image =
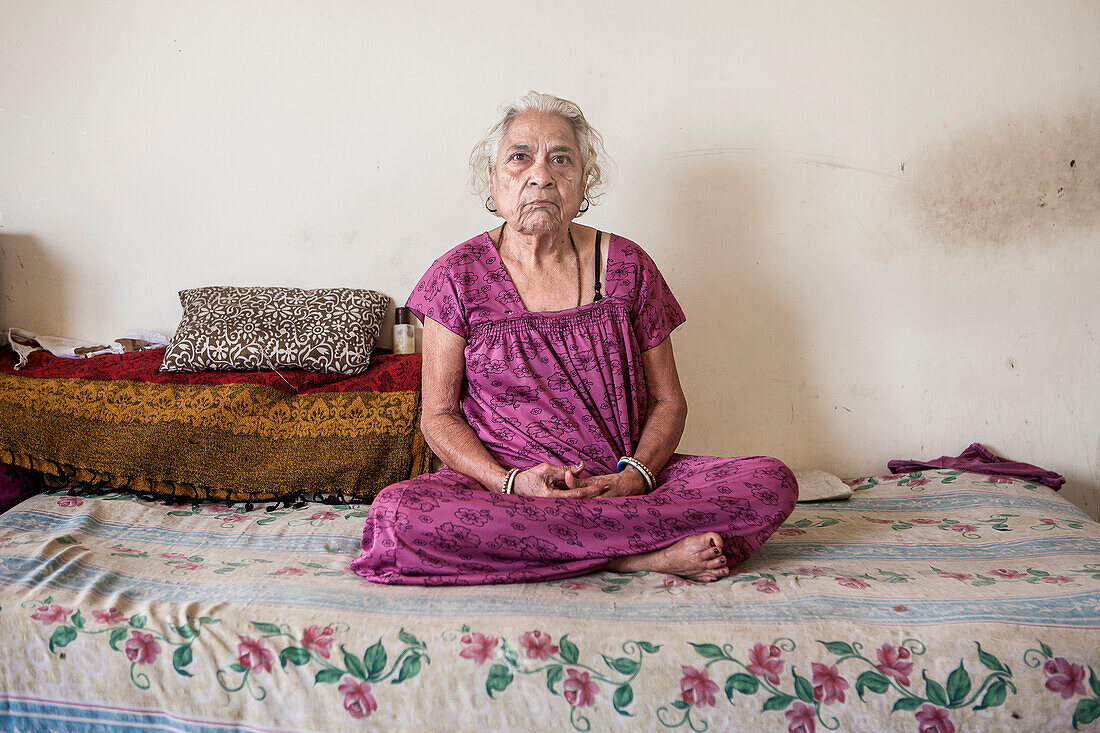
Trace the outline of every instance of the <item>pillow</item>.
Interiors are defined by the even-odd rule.
[[[798,502],[804,502],[848,499],[853,493],[853,489],[836,476],[819,469],[793,471],[798,484],[799,491]]]
[[[389,303],[389,297],[371,290],[338,288],[311,290],[269,287],[207,287],[180,291],[179,296],[185,313],[165,354],[161,370],[169,372],[189,372],[209,370],[255,371],[260,370],[295,369],[350,375],[365,373]]]

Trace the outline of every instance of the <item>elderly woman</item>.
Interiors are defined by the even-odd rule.
[[[558,579],[600,570],[663,572],[698,581],[715,581],[757,549],[791,513],[798,495],[793,475],[781,462],[767,457],[717,458],[674,454],[688,412],[677,374],[670,334],[686,318],[656,265],[635,242],[574,223],[598,193],[604,160],[602,139],[574,103],[534,92],[509,106],[471,156],[474,180],[489,184],[486,205],[504,224],[458,245],[434,262],[406,304],[423,320],[423,434],[446,468],[385,488],[371,505],[355,572],[375,582],[432,585],[519,582]]]

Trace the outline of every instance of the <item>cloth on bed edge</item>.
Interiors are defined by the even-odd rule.
[[[973,443],[957,457],[943,456],[935,460],[925,462],[899,459],[888,461],[888,468],[894,474],[911,472],[929,468],[955,469],[989,475],[1000,475],[1036,481],[1055,490],[1059,489],[1065,482],[1065,478],[1059,474],[1028,463],[1018,462],[996,456],[980,443]]]
[[[42,352],[32,353],[27,367],[15,374],[13,353],[0,348],[0,462],[53,475],[69,485],[116,488],[193,500],[232,501],[268,501],[300,495],[369,502],[382,487],[427,472],[431,456],[420,431],[420,355],[377,357],[365,374],[352,377],[287,371],[282,377],[264,373],[207,373],[164,376],[157,371],[164,349],[75,360],[58,358]]]
[[[0,514],[30,494],[30,479],[28,471],[19,467],[0,463]]]

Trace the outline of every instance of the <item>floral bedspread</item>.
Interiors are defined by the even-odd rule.
[[[41,494],[0,515],[0,729],[15,730],[400,730],[431,729],[646,730],[905,731],[1098,730],[1100,719],[1100,526],[1044,486],[1016,480],[941,470],[855,481],[851,500],[802,506],[756,556],[718,584],[695,584],[659,574],[611,574],[539,584],[456,589],[371,586],[347,570],[358,549],[364,507],[315,505],[269,510],[211,505],[164,505],[117,493],[96,497]]]

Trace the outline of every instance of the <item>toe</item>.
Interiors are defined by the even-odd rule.
[[[716,533],[710,532],[697,535],[691,538],[693,540],[692,545],[695,553],[704,558],[722,555],[722,542],[721,537]]]

